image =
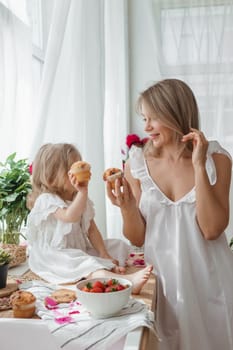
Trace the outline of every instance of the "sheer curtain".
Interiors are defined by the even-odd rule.
[[[105,93],[104,116],[104,146],[105,168],[112,167],[122,168],[121,148],[129,129],[129,81],[128,52],[128,11],[127,2],[123,0],[105,0],[104,24],[105,60],[105,84],[104,89]],[[122,224],[121,215],[118,208],[114,206],[107,199],[106,204],[106,217],[108,237],[119,237],[123,240],[122,229]]]
[[[32,55],[31,36],[26,10],[26,5],[24,0],[16,1],[0,1],[0,50],[1,54],[0,63],[0,123],[1,136],[0,138],[1,162],[11,153],[17,151],[17,156],[26,158],[32,143],[32,136],[30,132],[33,123],[32,116],[32,63],[31,59]]]
[[[36,114],[37,122],[35,141],[31,152],[32,158],[40,145],[46,142],[65,142],[74,143],[80,151],[84,159],[92,164],[92,178],[90,184],[90,196],[95,205],[98,227],[105,233],[105,201],[104,184],[102,178],[104,166],[103,125],[104,106],[103,37],[103,1],[79,0],[57,0],[54,4],[54,9],[48,41],[37,112]]]
[[[121,141],[126,135],[128,119],[128,105],[127,96],[128,92],[127,41],[127,30],[125,20],[126,2],[122,0],[106,1],[78,0],[57,0],[55,4],[46,54],[37,113],[37,122],[35,140],[32,150],[32,158],[40,145],[45,142],[72,142],[79,148],[84,158],[92,164],[92,178],[90,184],[90,196],[95,205],[97,223],[103,234],[110,236],[121,236],[121,218],[119,210],[106,201],[105,185],[101,176],[106,167],[115,166],[121,167]]]

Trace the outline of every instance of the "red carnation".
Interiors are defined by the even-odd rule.
[[[140,137],[136,134],[129,134],[128,136],[127,134],[126,141],[126,145],[130,148],[133,144],[137,143],[140,144],[141,142]]]
[[[33,165],[32,162],[29,166],[29,172],[31,176],[32,174],[32,167]]]

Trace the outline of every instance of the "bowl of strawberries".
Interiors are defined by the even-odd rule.
[[[87,309],[94,318],[106,318],[111,317],[117,315],[122,308],[127,305],[131,294],[132,286],[132,282],[126,279],[122,278],[116,278],[118,279],[110,278],[94,278],[81,281],[76,284],[78,301]]]

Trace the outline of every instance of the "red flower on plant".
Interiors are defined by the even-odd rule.
[[[30,175],[32,175],[32,171],[33,165],[32,162],[29,166],[29,171]]]
[[[127,134],[126,141],[126,145],[130,148],[133,144],[138,143],[140,143],[140,137],[136,134],[129,134],[128,136]]]

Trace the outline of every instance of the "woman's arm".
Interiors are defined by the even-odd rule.
[[[207,173],[205,167],[200,165],[195,166],[195,179],[196,197],[197,219],[199,225],[204,237],[209,240],[218,238],[226,228],[229,222],[229,197],[231,177],[231,169],[232,165],[230,159],[226,156],[222,154],[213,154],[213,158],[215,163],[217,179],[216,184],[212,186],[210,185]]]
[[[216,183],[213,185],[210,184],[207,172],[205,167],[207,150],[208,150],[208,142],[202,132],[195,129],[191,129],[191,132],[183,137],[183,142],[191,140],[193,144],[192,163],[193,163],[195,184],[196,198],[196,212],[198,224],[205,239],[211,240],[216,239],[220,236],[227,226],[229,222],[229,199],[232,163],[230,159],[225,155],[216,153],[212,155],[216,169]]]
[[[144,244],[145,234],[145,222],[142,216],[138,207],[139,202],[141,194],[140,184],[139,180],[134,179],[131,174],[130,169],[128,162],[125,165],[125,170],[124,177],[122,180],[123,187],[122,188],[120,182],[117,178],[115,185],[115,192],[112,191],[110,183],[107,183],[107,192],[108,196],[112,203],[120,208],[123,220],[123,233],[126,238],[133,244],[140,247]]]

